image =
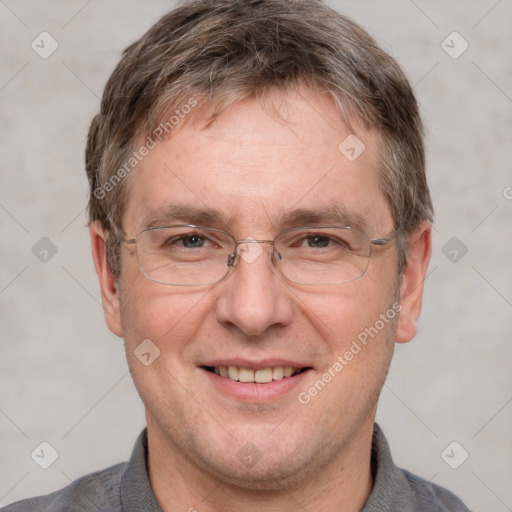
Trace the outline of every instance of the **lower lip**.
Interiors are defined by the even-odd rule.
[[[264,402],[274,400],[286,394],[299,385],[311,370],[307,370],[291,377],[285,377],[280,380],[263,383],[244,383],[220,376],[203,368],[201,369],[207,376],[215,387],[222,393],[237,399],[249,402]]]

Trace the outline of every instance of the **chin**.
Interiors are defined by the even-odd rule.
[[[264,456],[251,467],[243,467],[239,460],[228,460],[223,463],[217,459],[214,461],[202,459],[201,463],[205,465],[204,469],[211,473],[211,475],[224,484],[239,489],[244,489],[248,491],[272,491],[281,492],[285,489],[292,489],[302,484],[306,479],[311,469],[308,465],[308,461],[294,459],[283,463],[283,460],[278,464],[271,460],[266,460]]]
[[[204,472],[209,474],[218,481],[233,488],[258,491],[275,491],[292,490],[304,484],[311,474],[329,463],[335,455],[336,451],[333,446],[329,446],[320,439],[312,440],[310,434],[305,432],[305,438],[301,439],[292,435],[279,437],[272,441],[267,429],[264,436],[251,436],[259,446],[249,442],[241,442],[231,439],[227,442],[209,443],[203,438],[190,439],[188,454]],[[248,439],[244,435],[241,439]]]

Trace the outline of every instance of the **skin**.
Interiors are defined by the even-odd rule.
[[[91,226],[92,251],[100,283],[106,321],[113,333],[124,338],[130,371],[146,408],[149,445],[149,470],[152,487],[163,510],[236,511],[288,510],[302,507],[320,511],[360,511],[373,486],[370,468],[371,438],[378,397],[388,371],[395,342],[407,342],[414,336],[421,307],[423,283],[430,256],[430,224],[421,224],[410,239],[410,258],[401,281],[396,274],[397,254],[393,244],[374,248],[367,273],[359,280],[341,285],[315,287],[294,284],[282,278],[272,262],[268,245],[264,245],[262,254],[250,264],[240,258],[235,268],[217,285],[194,287],[167,286],[150,281],[139,270],[133,246],[122,244],[120,281],[110,273],[105,256],[105,232],[95,222]],[[384,237],[393,231],[392,215],[378,184],[379,149],[376,135],[354,124],[367,149],[352,163],[337,148],[351,131],[341,119],[331,98],[303,89],[298,93],[274,94],[280,115],[254,98],[232,106],[207,128],[208,109],[200,109],[144,158],[130,177],[130,193],[123,219],[123,231],[131,238],[145,228],[144,220],[155,207],[176,204],[219,210],[225,219],[213,226],[230,232],[237,238],[272,239],[282,228],[279,217],[283,210],[327,208],[334,203],[365,218],[370,237]],[[239,357],[253,361],[274,358],[298,361],[311,368],[291,390],[271,400],[239,399],[223,394],[200,365],[210,360]],[[298,402],[298,394],[313,385],[364,329],[374,324],[393,304],[398,296],[402,306],[398,321],[388,323],[306,406]],[[160,356],[149,366],[142,365],[133,352],[144,339],[150,339],[160,349]],[[237,453],[249,445],[261,457],[249,468]]]

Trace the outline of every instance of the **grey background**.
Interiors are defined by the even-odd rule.
[[[175,3],[166,1],[78,1],[0,0],[0,34],[1,180],[0,199],[1,253],[0,278],[0,503],[4,505],[18,499],[55,490],[86,473],[126,459],[144,422],[143,410],[128,373],[122,345],[105,327],[85,222],[87,184],[83,167],[83,151],[89,122],[98,109],[102,89],[123,48],[141,35]],[[434,248],[417,339],[397,349],[377,418],[389,438],[396,463],[455,491],[474,511],[512,511],[512,352],[510,346],[512,315],[511,215],[512,211],[511,135],[512,99],[511,46],[512,0],[448,1],[331,1],[330,4],[365,26],[402,64],[415,87],[428,129],[429,180],[436,208]],[[60,455],[48,469],[39,468],[30,455],[43,440],[49,442]],[[43,30],[49,32],[60,46],[48,59],[42,59],[30,46]],[[452,469],[440,455],[455,440],[470,455],[458,469]],[[44,263],[32,251],[43,236],[51,240],[58,252],[53,255],[45,240],[34,251],[49,250]],[[462,50],[464,42],[456,35],[441,43],[455,30],[470,46],[456,59],[449,56]],[[457,466],[463,453],[457,445],[447,460]]]

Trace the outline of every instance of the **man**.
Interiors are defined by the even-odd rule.
[[[423,282],[430,258],[432,206],[426,182],[421,122],[413,92],[398,65],[356,24],[317,1],[263,0],[246,1],[222,0],[187,3],[165,16],[125,52],[105,89],[100,113],[92,120],[85,160],[91,191],[89,207],[92,248],[108,327],[125,341],[128,365],[146,409],[147,428],[137,441],[130,461],[80,479],[61,491],[6,507],[9,512],[28,510],[224,511],[305,510],[338,511],[466,511],[466,507],[451,493],[394,466],[383,432],[374,423],[378,397],[388,372],[394,345],[413,339],[422,301]]]

